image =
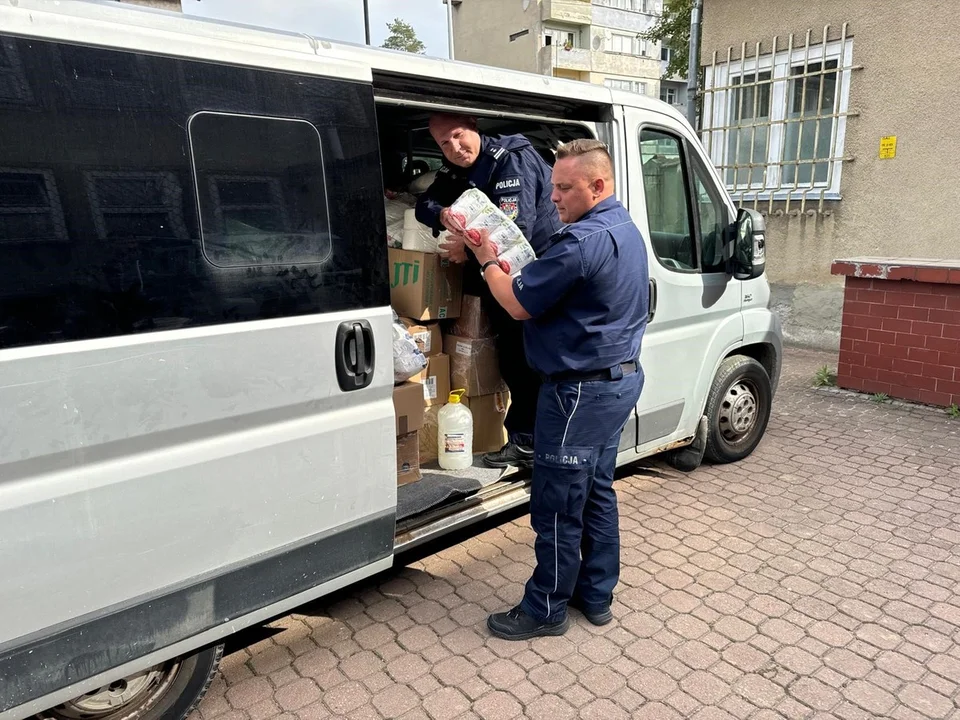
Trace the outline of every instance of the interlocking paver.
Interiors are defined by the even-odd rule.
[[[858,397],[809,387],[817,367],[835,362],[834,356],[790,349],[766,439],[750,458],[732,466],[704,466],[686,475],[658,462],[623,474],[617,484],[622,516],[622,572],[614,603],[615,623],[597,629],[574,612],[568,636],[513,644],[490,637],[485,627],[487,613],[516,604],[533,566],[532,532],[525,516],[324,601],[271,623],[273,635],[254,634],[248,646],[230,653],[193,720],[320,720],[327,717],[448,720],[484,718],[636,718],[713,720],[786,718],[855,720],[883,717],[905,720],[960,716],[960,482],[960,425],[941,412],[898,406],[877,406]]]

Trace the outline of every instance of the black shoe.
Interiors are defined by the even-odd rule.
[[[518,445],[509,441],[500,451],[484,454],[483,459],[484,463],[489,467],[496,468],[505,468],[509,466],[514,466],[526,468],[532,468],[534,460],[534,452],[532,448]]]
[[[542,636],[556,636],[563,635],[569,627],[569,618],[565,616],[562,621],[551,623],[546,623],[539,621],[525,613],[518,604],[518,606],[506,612],[493,614],[488,617],[487,625],[492,634],[499,638],[507,640],[524,640]]]
[[[579,597],[569,599],[567,606],[577,610],[592,624],[596,626],[602,626],[610,623],[613,619],[613,614],[609,605],[603,610],[589,610],[585,609]]]

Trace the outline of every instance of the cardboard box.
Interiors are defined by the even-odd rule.
[[[436,254],[389,248],[388,253],[391,290],[391,304],[400,316],[420,321],[427,320],[436,320],[459,317],[462,294],[462,267],[442,258]]]
[[[481,298],[474,295],[464,295],[462,299],[460,316],[452,326],[449,334],[470,339],[483,339],[492,338],[494,334],[487,315],[483,308]]]
[[[417,431],[422,427],[424,417],[423,388],[419,383],[411,382],[406,382],[394,387],[393,396],[396,419],[396,432],[397,436],[405,435]]]
[[[439,411],[443,406],[441,403],[430,407],[426,408],[424,416],[424,423],[419,433],[420,437],[419,446],[419,458],[421,466],[437,461],[438,457],[438,419]]]
[[[500,450],[507,441],[507,434],[504,428],[504,423],[506,411],[509,406],[509,392],[503,391],[477,397],[463,397],[463,402],[471,411],[473,415],[473,453],[480,453],[494,452]]]
[[[422,476],[420,469],[419,450],[419,432],[411,432],[397,437],[397,485],[400,486],[420,480]]]
[[[489,395],[506,389],[499,372],[497,351],[493,339],[472,339],[448,334],[444,339],[444,352],[450,356],[451,372],[451,390],[464,389],[466,395],[471,397]]]
[[[401,321],[411,335],[423,354],[428,357],[442,353],[442,336],[439,322],[425,323],[421,323],[415,320],[408,318],[401,318]]]
[[[448,397],[451,390],[450,381],[450,359],[448,355],[442,353],[428,358],[427,369],[410,379],[423,385],[423,401],[425,407],[444,404],[448,401]]]

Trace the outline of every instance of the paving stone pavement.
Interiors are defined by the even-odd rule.
[[[250,645],[229,654],[194,720],[317,720],[328,717],[504,720],[521,717],[561,720],[780,718],[960,718],[960,422],[937,410],[877,405],[864,398],[810,388],[817,367],[836,363],[833,355],[790,349],[766,439],[751,457],[737,465],[705,466],[688,475],[660,466],[632,471],[617,483],[622,515],[622,576],[614,604],[615,622],[597,629],[577,614],[566,636],[510,644],[488,636],[486,614],[516,604],[535,560],[527,515],[343,594],[333,602],[321,600],[263,629]]]

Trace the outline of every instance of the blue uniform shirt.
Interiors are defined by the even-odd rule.
[[[461,168],[444,162],[433,183],[417,202],[416,217],[423,224],[433,228],[435,237],[444,229],[440,219],[441,211],[452,204],[467,189],[476,188],[482,191],[509,217],[515,222],[538,256],[546,251],[551,237],[563,226],[556,209],[550,198],[552,191],[552,168],[537,152],[529,141],[521,135],[497,136],[481,136],[481,148],[477,161],[469,168]]]
[[[532,368],[547,376],[567,371],[584,372],[602,371],[639,358],[642,337],[648,317],[649,290],[647,251],[640,231],[619,201],[612,197],[601,202],[576,222],[566,226],[552,238],[549,249],[537,260],[523,268],[512,284],[520,305],[533,317],[524,323],[524,342],[528,361]]]

